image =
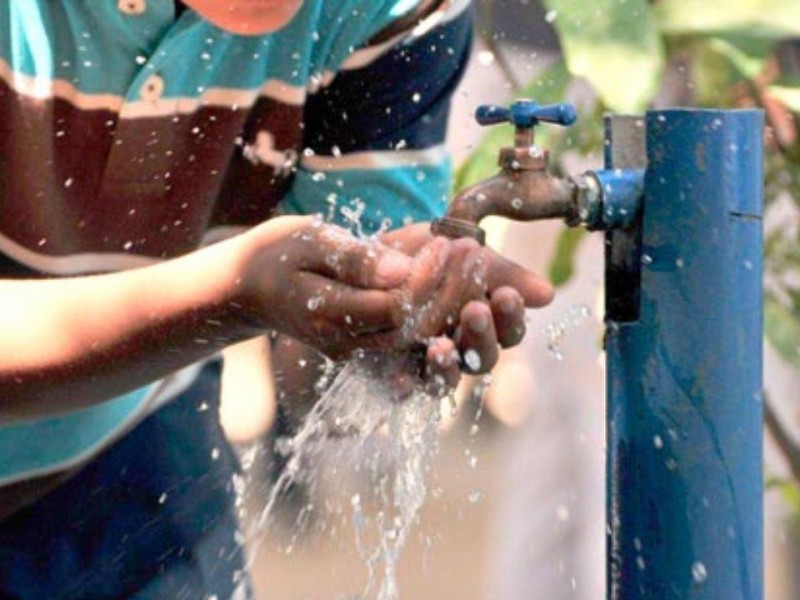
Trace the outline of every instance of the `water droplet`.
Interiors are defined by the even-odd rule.
[[[485,66],[490,66],[494,62],[495,58],[494,53],[485,49],[484,51],[479,52],[478,57],[478,61],[480,65]]]
[[[317,310],[322,306],[324,302],[323,298],[319,296],[311,297],[307,302],[307,307],[309,311],[313,312]]]
[[[481,360],[480,356],[476,350],[472,349],[468,349],[464,354],[464,363],[470,371],[476,372],[480,370],[481,366]]]
[[[639,555],[639,556],[636,557],[636,561],[637,567],[640,571],[644,571],[646,569],[646,565],[645,561],[643,557]]]
[[[211,456],[212,460],[218,460],[220,456],[220,452],[219,448],[214,447],[211,452]]]
[[[708,576],[707,570],[704,564],[700,561],[695,561],[692,565],[692,577],[696,583],[702,583],[706,581]]]
[[[523,202],[521,198],[513,198],[511,201],[511,206],[516,210],[520,210],[523,206]]]
[[[412,101],[415,103],[419,103],[421,99],[421,95],[419,92],[415,92],[412,96]]]
[[[557,19],[558,15],[558,11],[554,10],[549,10],[545,15],[545,21],[548,23],[552,23]]]
[[[561,345],[568,331],[579,326],[591,316],[591,310],[588,305],[582,304],[574,305],[558,320],[549,324],[545,329],[545,333],[548,351],[553,358],[559,361],[563,360],[563,354],[561,350]]]
[[[570,517],[570,511],[568,507],[564,505],[562,505],[557,508],[556,515],[559,521],[564,522],[568,521]]]
[[[482,492],[478,491],[473,491],[469,493],[468,497],[468,501],[473,504],[477,503],[481,500],[483,496]]]
[[[663,440],[660,435],[655,435],[653,438],[653,443],[655,448],[661,450],[664,446],[664,444]]]
[[[167,498],[167,493],[165,492],[163,493],[162,493],[158,499],[158,503],[160,504],[164,504],[166,502]]]

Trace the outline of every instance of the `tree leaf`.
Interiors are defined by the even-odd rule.
[[[702,106],[718,107],[731,105],[734,86],[740,82],[754,79],[764,71],[769,56],[775,45],[773,41],[756,39],[740,36],[721,37],[713,36],[699,36],[687,46],[691,56],[691,72],[697,103]]]
[[[738,35],[732,35],[723,37],[710,37],[707,42],[710,48],[722,56],[723,55],[742,78],[754,79],[764,71],[766,62],[776,45],[775,40],[768,40]]]
[[[554,20],[553,24],[558,32],[568,67],[572,73],[588,80],[608,107],[616,112],[640,114],[648,106],[658,89],[664,64],[664,49],[648,0],[594,0],[590,3],[583,0],[544,0],[545,4]]]
[[[575,270],[574,266],[576,255],[581,243],[585,236],[586,230],[582,228],[576,228],[565,227],[560,233],[558,237],[554,254],[549,270],[549,278],[555,287],[560,287],[569,281],[573,275]]]
[[[792,111],[800,113],[800,87],[790,87],[775,85],[768,87],[768,94],[781,102]]]
[[[654,4],[653,10],[659,26],[666,34],[742,34],[754,38],[778,39],[800,35],[800,3],[796,0],[661,0]]]

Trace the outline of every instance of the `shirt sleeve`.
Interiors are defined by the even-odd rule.
[[[444,211],[451,192],[451,161],[444,142],[451,97],[465,70],[472,41],[472,9],[468,1],[422,2],[417,12],[406,13],[372,35],[339,64],[334,75],[323,75],[320,87],[309,95],[304,114],[304,148],[292,187],[282,202],[281,212],[293,214],[322,213],[326,219],[365,235],[440,216]]]

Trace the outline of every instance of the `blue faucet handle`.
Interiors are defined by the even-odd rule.
[[[482,125],[491,125],[505,122],[509,122],[519,128],[531,128],[543,122],[567,126],[573,124],[577,117],[576,109],[572,104],[564,103],[542,106],[531,100],[517,100],[508,108],[495,105],[485,105],[478,107],[475,117],[478,123]]]

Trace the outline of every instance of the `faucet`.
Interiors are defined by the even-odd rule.
[[[643,190],[644,169],[604,169],[589,171],[574,179],[554,177],[549,171],[549,152],[535,145],[534,128],[542,122],[567,126],[575,122],[578,114],[571,104],[540,105],[532,100],[523,99],[514,102],[509,108],[494,105],[480,106],[476,112],[476,119],[482,126],[508,122],[515,126],[514,146],[501,149],[499,156],[499,173],[460,192],[451,202],[445,216],[432,222],[431,230],[434,234],[452,238],[469,237],[485,244],[485,232],[479,226],[481,220],[488,215],[500,216],[518,221],[529,221],[560,218],[569,226],[583,225],[590,230],[608,230],[630,226],[638,218]]]
[[[451,201],[446,216],[432,223],[432,233],[449,237],[471,237],[483,244],[485,240],[484,232],[479,226],[481,220],[488,215],[500,216],[519,221],[530,221],[563,217],[570,224],[579,221],[578,196],[579,185],[571,180],[554,177],[549,171],[549,152],[535,145],[534,128],[542,122],[568,126],[576,121],[576,110],[570,103],[542,106],[531,100],[518,100],[508,108],[492,105],[478,107],[475,118],[482,126],[508,122],[515,126],[514,146],[502,148],[499,155],[500,172],[488,179],[466,188]]]

